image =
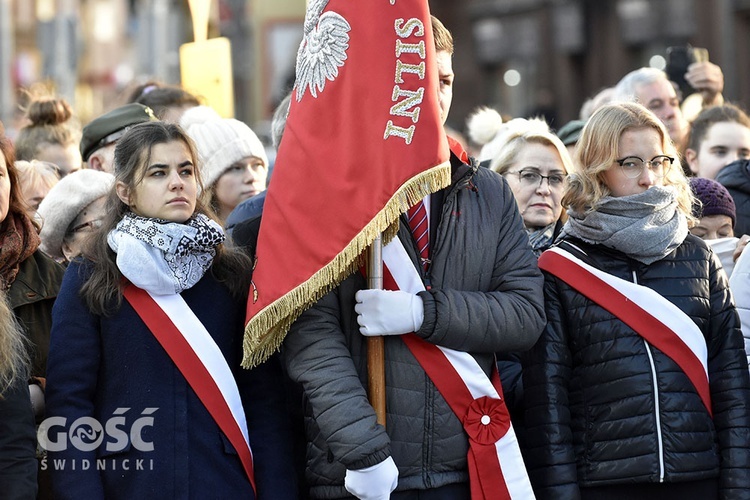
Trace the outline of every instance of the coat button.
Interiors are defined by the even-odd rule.
[[[489,415],[483,415],[480,420],[481,423],[486,426],[487,425],[489,425],[491,421],[491,419]]]

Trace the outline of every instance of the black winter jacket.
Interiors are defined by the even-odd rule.
[[[736,209],[736,222],[734,230],[735,235],[750,234],[750,160],[745,159],[732,162],[721,169],[717,175],[716,180],[727,188],[735,203]]]
[[[699,481],[718,478],[721,498],[750,498],[750,383],[742,336],[726,278],[716,257],[701,239],[691,235],[667,257],[648,266],[633,260],[619,252],[571,238],[559,245],[595,267],[623,279],[649,287],[679,307],[697,324],[706,338],[713,420],[687,377],[674,361],[648,343],[620,320],[555,277],[545,273],[545,295],[548,323],[544,333],[525,361],[523,376],[526,390],[527,463],[538,498],[571,499],[580,498],[580,488],[621,484]]]
[[[366,338],[360,335],[354,308],[356,291],[366,287],[365,279],[357,272],[298,318],[284,341],[282,352],[291,378],[302,384],[307,399],[308,477],[312,498],[349,498],[344,486],[345,469],[359,469],[377,464],[391,455],[399,469],[398,490],[436,488],[447,484],[468,482],[467,460],[468,440],[461,424],[399,336],[385,336],[387,420],[386,429],[376,423],[376,415],[367,398]],[[490,374],[496,351],[529,349],[544,326],[541,274],[529,244],[513,195],[504,179],[492,171],[463,165],[455,171],[454,183],[444,194],[442,202],[432,196],[431,290],[419,293],[424,302],[424,321],[418,335],[429,342],[473,354],[486,373]],[[398,235],[417,267],[417,248],[404,217]]]

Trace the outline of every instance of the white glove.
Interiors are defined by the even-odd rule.
[[[347,470],[345,477],[345,487],[347,491],[361,500],[389,500],[391,492],[395,489],[398,483],[398,470],[391,456],[389,456],[386,460],[373,466],[357,470]]]
[[[418,295],[402,291],[391,291],[375,289],[359,290],[355,296],[357,303],[354,308],[358,315],[357,321],[360,326],[360,333],[366,336],[391,335],[399,335],[418,331],[424,321],[424,307],[423,300]]]

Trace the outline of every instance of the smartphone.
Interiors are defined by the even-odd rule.
[[[683,96],[690,94],[693,90],[687,82],[684,77],[689,65],[695,62],[701,62],[708,61],[708,49],[692,47],[689,43],[684,45],[668,47],[666,52],[667,58],[667,62],[665,70],[669,79],[677,84],[682,92]]]

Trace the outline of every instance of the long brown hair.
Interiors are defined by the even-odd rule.
[[[92,273],[83,286],[81,292],[85,302],[93,313],[103,315],[111,314],[121,304],[124,279],[116,264],[116,255],[107,244],[107,236],[130,209],[117,195],[114,187],[107,196],[106,211],[101,227],[87,242],[82,251],[82,256],[92,261]],[[143,180],[153,146],[178,140],[187,146],[194,163],[197,168],[199,158],[194,144],[182,128],[175,124],[157,121],[151,121],[134,126],[117,142],[114,160],[116,181],[124,183],[131,191]],[[242,301],[246,298],[250,283],[251,261],[246,255],[222,244],[216,248],[216,255],[210,272],[219,281],[225,284],[235,298]],[[216,220],[215,213],[198,198],[195,211]],[[201,188],[200,168],[196,169],[196,178]]]
[[[27,217],[26,213],[27,207],[22,195],[18,172],[15,166],[15,154],[13,146],[11,142],[7,137],[0,135],[0,153],[4,158],[6,163],[10,185],[9,203],[8,214],[13,214],[17,216]],[[33,225],[39,227],[37,221],[32,219]],[[4,219],[0,224],[2,226]]]

